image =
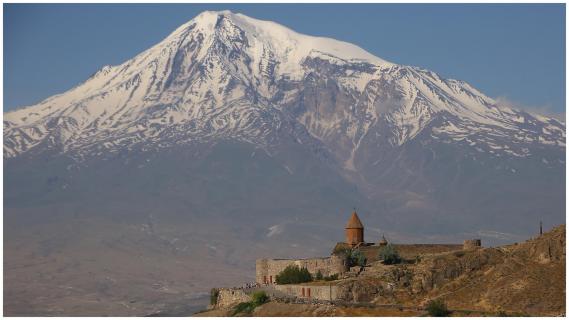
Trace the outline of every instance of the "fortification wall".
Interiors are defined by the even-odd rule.
[[[313,275],[320,271],[323,276],[329,276],[335,274],[340,274],[346,271],[345,260],[337,256],[333,255],[331,257],[303,259],[260,259],[256,260],[256,282],[261,284],[270,283],[276,283],[276,276],[289,265],[295,265],[301,268],[306,268]]]
[[[275,289],[280,291],[288,295],[306,299],[314,299],[326,301],[332,301],[337,300],[338,292],[338,287],[334,284],[299,284],[279,285],[275,285]]]
[[[481,247],[481,240],[479,239],[472,239],[470,240],[464,240],[463,245],[463,249],[466,250],[477,249]]]
[[[464,249],[462,244],[393,244],[394,247],[398,252],[403,259],[411,260],[419,256],[427,254],[433,254],[446,252],[460,250]],[[358,249],[365,255],[369,262],[373,262],[378,260],[380,246],[375,245],[371,246],[363,246]]]
[[[394,244],[394,246],[398,251],[402,258],[407,259],[413,259],[417,256],[428,254],[433,254],[453,251],[462,250],[463,246],[462,244]]]
[[[251,296],[250,296],[242,289],[238,289],[220,288],[218,293],[217,302],[214,306],[209,306],[215,308],[229,308],[239,303],[244,302],[248,302],[252,300]]]

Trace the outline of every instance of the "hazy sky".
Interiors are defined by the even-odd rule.
[[[492,5],[482,4],[464,5],[369,4],[363,5],[291,4],[208,5],[204,4],[128,5],[99,4],[89,5],[59,4],[55,5],[20,4],[4,4],[4,110],[38,102],[54,94],[63,92],[85,80],[103,66],[109,64],[119,64],[157,43],[180,25],[204,10],[229,10],[260,19],[275,21],[305,34],[331,37],[357,44],[372,53],[391,62],[427,68],[444,76],[467,81],[491,97],[500,97],[525,107],[543,108],[560,113],[565,111],[565,5]]]

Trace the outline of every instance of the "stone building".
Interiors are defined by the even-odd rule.
[[[319,272],[324,276],[330,276],[336,274],[341,275],[349,270],[345,255],[346,250],[358,250],[366,256],[368,263],[378,261],[381,248],[387,245],[388,241],[384,237],[377,243],[367,243],[364,239],[364,228],[363,224],[354,210],[345,227],[345,242],[338,242],[333,249],[331,256],[318,258],[296,259],[270,259],[268,258],[256,260],[256,282],[260,284],[276,284],[276,276],[288,266],[295,265],[301,268],[306,268],[310,273],[314,275]],[[468,240],[461,244],[392,244],[404,260],[411,261],[422,255],[440,253],[480,247],[480,240],[472,241]],[[297,287],[291,286],[286,290],[302,292],[302,286]],[[331,299],[334,294],[322,291],[322,295],[328,294]],[[321,290],[312,289],[315,293]]]
[[[345,228],[346,242],[350,247],[354,247],[360,245],[364,242],[364,229],[363,225],[355,210],[351,216]]]
[[[344,258],[336,255],[331,255],[330,257],[299,259],[256,259],[256,282],[260,284],[272,284],[276,283],[276,275],[277,275],[288,266],[295,265],[301,268],[306,268],[311,274],[315,274],[319,271],[324,276],[330,276],[336,274],[341,274],[347,271],[346,262]]]
[[[301,259],[256,259],[256,282],[262,284],[275,284],[277,275],[289,265],[295,265],[300,268],[305,267],[311,274],[315,274],[319,271],[324,276],[330,276],[336,274],[340,275],[348,270],[345,257],[333,253],[330,257]],[[364,242],[364,227],[356,212],[354,211],[347,223],[345,229],[346,244],[350,247],[356,247],[372,245]]]
[[[302,284],[276,285],[274,288],[288,295],[303,299],[314,299],[324,301],[333,301],[338,299],[338,285],[331,283],[326,284],[312,283],[306,283]]]

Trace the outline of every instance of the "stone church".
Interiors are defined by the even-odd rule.
[[[276,283],[276,276],[289,265],[295,265],[301,268],[304,267],[313,275],[319,272],[324,276],[341,275],[349,270],[345,256],[340,253],[346,250],[358,250],[365,255],[369,263],[379,260],[379,250],[388,243],[384,237],[377,243],[373,243],[365,242],[364,235],[364,226],[359,217],[356,211],[353,211],[345,227],[345,242],[338,242],[333,249],[332,253],[329,257],[296,259],[273,259],[265,258],[256,260],[256,282],[260,284],[272,284]],[[429,254],[460,250],[464,248],[473,246],[473,241],[467,240],[464,244],[392,244],[404,260],[410,260],[424,254]],[[480,240],[475,240],[474,246],[480,246]]]

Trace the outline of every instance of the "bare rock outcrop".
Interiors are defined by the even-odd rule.
[[[466,273],[473,273],[481,270],[488,265],[494,265],[504,261],[504,253],[498,249],[489,248],[483,249],[464,251],[458,251],[451,253],[438,255],[426,258],[414,269],[412,283],[413,291],[416,293],[426,292],[436,288],[440,287],[446,283],[455,279]]]
[[[343,301],[359,303],[360,302],[369,302],[373,300],[377,295],[379,295],[385,291],[385,284],[381,281],[377,279],[372,279],[368,278],[366,279],[352,279],[341,281],[338,285],[338,291],[337,295],[338,299]]]

